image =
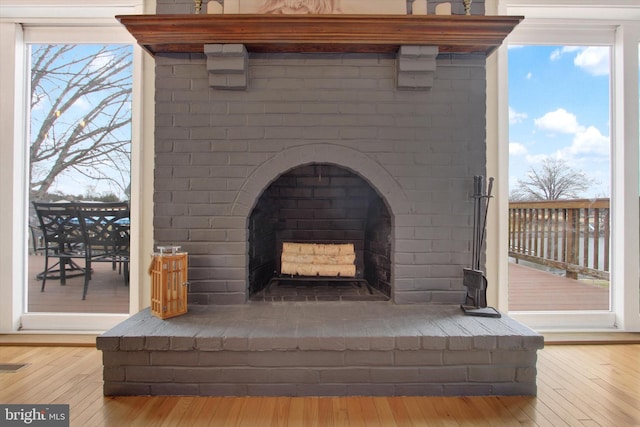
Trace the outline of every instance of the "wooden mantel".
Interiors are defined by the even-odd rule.
[[[159,53],[202,53],[204,44],[244,44],[250,52],[338,52],[373,53],[396,52],[401,45],[438,46],[440,53],[482,53],[487,55],[500,45],[504,39],[523,18],[522,16],[494,16],[474,15],[470,16],[410,15],[276,15],[214,14],[196,15],[181,14],[177,15],[120,15],[116,17],[136,39],[140,45],[153,55]]]

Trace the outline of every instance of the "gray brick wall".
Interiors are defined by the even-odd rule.
[[[426,302],[456,302],[462,299],[461,271],[468,264],[471,232],[471,185],[473,175],[485,173],[485,60],[479,55],[440,55],[431,91],[399,91],[394,82],[395,58],[382,55],[336,55],[254,54],[249,57],[249,87],[245,92],[210,89],[204,55],[157,55],[156,137],[155,208],[154,223],[156,244],[178,244],[190,253],[191,304],[245,303],[246,293],[242,284],[247,280],[247,219],[259,196],[269,183],[291,168],[313,161],[331,163],[353,170],[374,186],[389,206],[394,222],[393,239],[392,296],[397,303]]]
[[[312,162],[335,164],[353,171],[374,187],[388,206],[392,219],[391,296],[396,303],[440,302],[458,303],[463,301],[462,268],[470,264],[472,199],[472,176],[485,174],[485,56],[439,54],[431,90],[397,90],[397,61],[394,55],[351,54],[249,54],[247,90],[237,91],[211,89],[205,55],[199,54],[156,55],[156,145],[154,202],[154,243],[181,245],[190,255],[190,304],[235,304],[247,301],[248,219],[254,205],[268,184],[293,167]],[[158,13],[187,13],[193,2],[158,0]]]

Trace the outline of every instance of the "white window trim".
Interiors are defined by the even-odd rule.
[[[131,43],[134,47],[134,64],[132,134],[131,206],[132,214],[132,254],[138,254],[131,264],[130,302],[129,313],[137,313],[144,305],[141,301],[149,301],[144,265],[148,262],[148,257],[139,256],[148,245],[151,254],[150,237],[152,233],[151,224],[142,224],[140,219],[151,210],[151,198],[141,192],[143,181],[152,179],[152,156],[143,156],[144,148],[150,144],[150,125],[145,125],[152,113],[142,111],[149,103],[143,102],[143,96],[153,100],[153,77],[147,75],[143,80],[143,73],[149,74],[154,68],[148,66],[152,60],[137,45],[135,40],[113,17],[118,14],[136,14],[144,12],[144,0],[123,0],[105,5],[102,0],[41,0],[26,2],[19,0],[0,0],[0,54],[3,58],[3,66],[0,70],[0,89],[3,94],[11,94],[0,99],[0,191],[14,203],[0,203],[0,246],[9,249],[0,258],[0,270],[5,278],[0,284],[0,333],[46,331],[87,333],[107,330],[127,318],[130,314],[36,313],[24,313],[26,305],[26,214],[28,202],[26,195],[26,155],[25,133],[26,125],[25,102],[26,84],[20,76],[26,76],[25,42]]]
[[[35,24],[53,24],[76,23],[83,26],[99,24],[113,25],[115,22],[114,15],[143,13],[145,0],[51,0],[0,0],[0,14],[2,20],[20,23]]]
[[[555,312],[508,312],[511,316],[539,331],[640,331],[640,272],[638,268],[639,236],[638,181],[639,172],[638,87],[638,48],[640,41],[640,6],[636,1],[616,0],[609,2],[601,1],[512,0],[498,1],[496,9],[499,14],[526,16],[525,21],[519,25],[507,39],[507,43],[520,44],[563,44],[612,45],[612,133],[612,252],[611,277],[613,285],[611,312],[595,311]],[[508,225],[508,90],[507,49],[506,42],[491,60],[496,62],[496,80],[489,81],[487,99],[496,98],[498,113],[493,121],[488,120],[488,140],[499,141],[496,145],[488,147],[488,170],[498,177],[497,220],[491,223],[490,235],[497,240],[488,250],[497,257],[487,264],[497,269],[492,277],[499,285],[492,295],[501,310],[508,311],[508,249],[507,245]]]

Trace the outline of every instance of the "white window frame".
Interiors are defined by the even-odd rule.
[[[140,220],[152,202],[141,191],[143,181],[149,178],[149,160],[143,156],[145,145],[149,144],[144,123],[143,97],[153,93],[142,85],[144,66],[149,60],[126,29],[115,20],[114,16],[121,14],[138,14],[144,12],[144,0],[123,0],[109,4],[96,0],[40,0],[25,2],[21,0],[0,0],[0,54],[4,60],[0,71],[0,92],[11,95],[0,97],[0,190],[6,199],[0,205],[0,245],[3,249],[0,258],[0,269],[5,277],[0,282],[0,333],[97,333],[107,330],[141,309],[141,301],[149,301],[142,285],[145,276],[142,264],[149,260],[139,256],[151,226],[142,224]],[[26,273],[27,269],[26,224],[28,200],[27,189],[27,98],[26,91],[28,74],[26,52],[26,43],[124,43],[133,45],[133,80],[131,169],[132,253],[129,314],[67,313],[26,313]]]
[[[488,116],[488,141],[498,141],[488,148],[488,170],[498,178],[497,217],[489,234],[497,241],[488,249],[495,257],[487,265],[495,268],[492,278],[499,286],[492,296],[500,309],[538,331],[640,331],[640,272],[638,267],[639,237],[638,180],[639,175],[638,84],[638,48],[640,41],[640,6],[636,0],[589,0],[585,1],[563,0],[498,0],[493,5],[499,14],[525,16],[525,20],[516,28],[491,60],[495,65],[494,79],[489,79],[487,99],[495,99],[497,114]],[[611,146],[612,210],[611,257],[612,311],[516,312],[508,310],[508,166],[508,89],[507,44],[571,44],[611,46]]]

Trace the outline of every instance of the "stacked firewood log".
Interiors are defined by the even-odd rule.
[[[350,243],[346,244],[295,243],[291,242],[284,242],[283,246],[281,262],[281,274],[287,274],[305,276],[352,277],[356,276],[355,257],[355,252],[354,245]]]

